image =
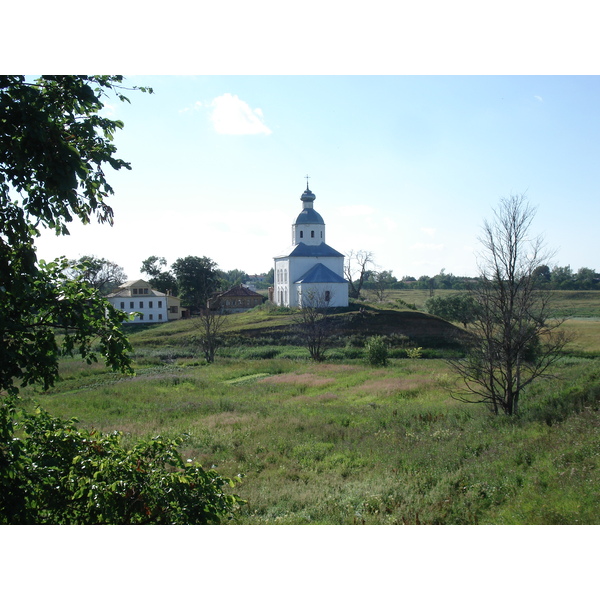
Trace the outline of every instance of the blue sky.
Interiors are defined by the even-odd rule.
[[[169,263],[188,255],[209,256],[224,270],[239,268],[251,274],[270,270],[273,257],[290,244],[291,225],[301,208],[300,197],[309,174],[309,186],[316,195],[315,209],[326,219],[328,243],[340,251],[370,250],[380,268],[394,271],[395,277],[433,275],[444,269],[457,275],[476,274],[475,254],[482,225],[502,196],[525,194],[538,211],[531,231],[544,236],[549,248],[558,250],[552,263],[599,269],[597,231],[600,216],[600,77],[589,76],[128,76],[127,84],[153,86],[155,94],[130,93],[131,104],[112,102],[107,108],[108,114],[126,123],[115,139],[121,157],[131,162],[133,171],[112,172],[116,226],[74,226],[69,239],[41,238],[39,246],[41,256],[96,254],[123,265],[129,278],[138,277],[141,261],[151,255],[165,256]]]

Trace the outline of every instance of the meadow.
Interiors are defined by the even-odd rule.
[[[528,389],[519,418],[494,417],[481,405],[460,403],[447,392],[454,380],[443,357],[457,351],[445,322],[437,323],[444,334],[434,343],[432,318],[405,308],[409,303],[420,309],[428,294],[395,292],[386,306],[367,305],[371,325],[365,326],[352,311],[341,314],[327,361],[315,364],[294,336],[292,316],[284,311],[256,310],[228,317],[229,343],[218,352],[215,364],[205,364],[194,342],[194,320],[131,329],[137,373],[131,378],[66,358],[61,365],[61,381],[49,393],[25,389],[24,403],[38,403],[58,417],[77,417],[81,425],[106,431],[123,430],[128,444],[140,438],[187,434],[183,454],[230,477],[243,475],[235,492],[248,502],[237,511],[233,524],[593,524],[600,523],[600,364],[600,293],[557,298],[558,316],[571,316],[563,326],[578,334],[557,365],[551,380],[540,380]],[[367,334],[387,332],[392,345],[390,362],[385,368],[367,365],[362,344]]]

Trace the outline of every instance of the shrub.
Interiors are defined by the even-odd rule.
[[[53,417],[39,407],[34,413],[17,413],[13,403],[7,402],[0,406],[0,524],[216,524],[231,516],[236,505],[243,503],[237,496],[225,492],[221,488],[234,485],[232,480],[223,477],[213,470],[206,471],[196,462],[183,460],[177,449],[182,439],[168,440],[160,437],[140,442],[128,450],[121,445],[121,433],[107,435],[94,431],[77,430],[74,419],[66,421]],[[24,436],[18,438],[14,420],[18,415]]]
[[[385,340],[382,336],[372,336],[367,341],[365,347],[367,355],[367,360],[371,366],[386,366],[388,358],[388,346]]]
[[[405,351],[408,358],[413,359],[418,359],[422,358],[423,354],[423,348],[421,347],[418,347],[414,348],[406,348]]]

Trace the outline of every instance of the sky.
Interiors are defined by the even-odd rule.
[[[37,243],[41,257],[96,255],[120,264],[130,279],[139,278],[142,261],[152,255],[165,257],[169,265],[184,256],[208,256],[223,270],[240,269],[251,275],[266,272],[273,266],[273,258],[291,244],[291,225],[302,208],[300,197],[307,184],[316,196],[314,207],[325,219],[328,244],[346,254],[353,250],[370,250],[379,269],[391,270],[396,277],[434,275],[441,272],[472,276],[477,272],[476,255],[484,219],[491,219],[501,197],[524,194],[537,211],[531,231],[544,236],[549,250],[556,250],[552,264],[599,269],[597,231],[600,215],[600,78],[596,76],[541,76],[321,75],[241,76],[145,75],[126,77],[127,86],[151,86],[155,93],[128,92],[131,104],[110,100],[104,113],[126,124],[115,138],[119,156],[132,164],[132,170],[108,173],[115,193],[110,202],[115,212],[115,225],[72,226],[68,239],[45,234]]]

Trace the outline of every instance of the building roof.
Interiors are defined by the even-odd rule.
[[[141,280],[129,280],[122,284],[115,290],[106,296],[110,298],[117,297],[130,297],[135,296],[136,298],[145,297],[164,297],[168,295],[157,290],[152,289],[148,282],[140,279]],[[132,294],[132,288],[137,288],[148,289],[148,294]]]
[[[324,220],[318,212],[312,208],[304,208],[300,213],[297,218],[295,222],[296,225],[303,224],[314,224],[325,225]]]
[[[299,284],[300,283],[304,284],[309,283],[347,283],[346,280],[321,263],[317,263],[300,278],[293,283]]]
[[[256,292],[245,286],[240,284],[240,285],[234,287],[222,293],[218,294],[218,297],[232,297],[232,296],[236,297],[245,296],[245,297],[252,296],[258,296],[262,297],[262,295]]]
[[[317,245],[308,245],[302,242],[290,247],[283,253],[274,258],[293,257],[313,257],[317,258],[324,257],[343,257],[344,255],[325,243],[323,242]]]

